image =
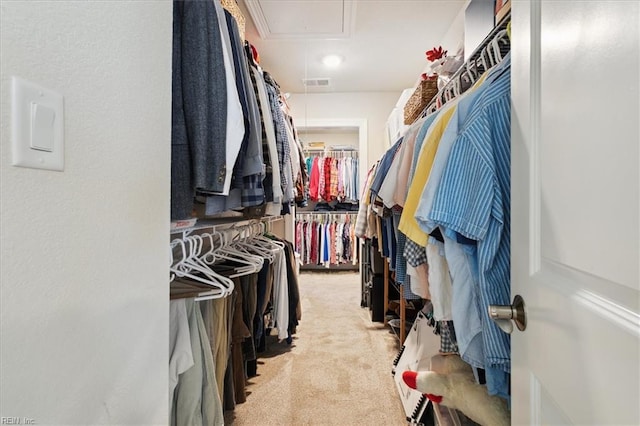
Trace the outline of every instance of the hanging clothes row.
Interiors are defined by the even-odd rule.
[[[290,344],[301,316],[301,308],[294,248],[292,244],[277,238],[268,232],[265,225],[259,223],[222,230],[202,229],[193,234],[174,239],[170,244],[172,256],[170,294],[170,414],[171,424],[224,425],[224,411],[234,410],[235,405],[246,401],[246,379],[257,375],[257,354],[265,350],[267,335],[277,331],[277,338]]]
[[[357,156],[342,156],[336,152],[334,153],[325,151],[317,155],[311,154],[306,158],[306,165],[308,170],[310,170],[309,185],[309,197],[311,201],[323,201],[327,202],[336,201],[358,201],[358,174],[359,164]]]
[[[298,213],[296,217],[295,230],[295,248],[300,257],[301,265],[322,265],[328,268],[332,265],[358,264],[358,240],[355,234],[355,222],[356,214],[343,213],[335,214],[328,214]]]
[[[354,149],[331,149],[321,148],[317,149],[311,148],[305,148],[303,152],[307,157],[314,156],[320,156],[338,158],[358,158],[358,151]]]
[[[434,324],[441,337],[441,353],[457,353],[476,370],[479,382],[486,385],[490,394],[509,399],[510,347],[509,335],[503,332],[488,316],[489,304],[510,305],[510,54],[502,55],[503,45],[509,41],[505,30],[497,34],[487,50],[492,57],[484,63],[488,70],[481,75],[467,74],[473,85],[463,93],[452,94],[432,113],[418,119],[369,171],[357,220],[356,235],[365,238],[378,238],[383,256],[389,258],[390,269],[395,270],[396,281],[404,284],[406,299],[421,298],[431,301]]]
[[[191,1],[174,1],[173,40],[173,73],[171,215],[172,220],[188,219],[194,215],[194,206],[204,205],[204,215],[212,215],[228,210],[251,209],[257,211],[259,215],[289,213],[289,205],[296,199],[304,199],[304,189],[309,181],[301,145],[285,98],[276,82],[259,64],[259,56],[254,47],[241,39],[235,17],[220,5],[220,0]]]

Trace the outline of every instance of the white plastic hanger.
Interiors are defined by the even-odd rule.
[[[196,261],[195,256],[197,248],[197,241],[192,236],[182,240],[174,240],[182,248],[183,257],[180,262],[169,270],[175,273],[175,276],[188,278],[213,287],[209,294],[212,298],[217,297],[222,298],[230,294],[233,289],[233,282],[217,274],[209,268],[204,266]],[[194,271],[200,272],[201,276],[190,273]],[[231,283],[231,288],[227,285]]]
[[[170,262],[170,282],[172,282],[175,278],[175,273],[171,273],[171,269],[173,266],[174,261],[173,256],[173,250],[175,246],[174,247],[171,243],[169,246]]]
[[[459,97],[462,94],[460,80],[460,76],[457,76],[453,78],[452,85],[453,92],[455,97]]]
[[[230,245],[224,245],[214,252],[214,254],[218,259],[224,259],[245,265],[244,267],[236,267],[237,273],[230,277],[235,277],[245,275],[257,272],[262,268],[264,260],[260,257],[239,251],[240,250],[235,249]]]
[[[237,246],[244,250],[262,257],[266,259],[271,263],[274,261],[275,255],[269,247],[265,246],[263,242],[258,239],[255,236],[248,239],[237,242],[236,245]]]
[[[273,246],[274,245],[281,249],[285,249],[285,244],[279,241],[266,237],[267,231],[267,224],[263,223],[261,224],[263,228],[262,233],[257,235],[256,238],[257,239]]]
[[[209,271],[209,275],[215,279],[226,288],[228,296],[234,290],[234,284],[232,280],[216,272],[206,264],[202,256],[202,249],[204,246],[204,239],[199,235],[194,235],[193,238],[195,240],[197,249],[196,255],[194,258],[194,263],[199,266],[202,266],[205,270]]]
[[[475,70],[473,69],[471,61],[467,61],[465,65],[465,71],[460,75],[467,75],[468,78],[471,84],[474,84],[476,80]]]
[[[222,237],[219,233],[215,235],[220,235],[218,242],[214,242],[214,234],[208,233],[204,233],[200,235],[204,239],[208,239],[210,244],[209,250],[201,256],[202,260],[209,265],[212,265],[215,261],[215,251],[218,244],[222,244]]]

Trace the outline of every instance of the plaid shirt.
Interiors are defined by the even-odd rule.
[[[441,342],[440,353],[458,353],[459,350],[455,333],[453,321],[438,321],[436,329],[440,334]]]
[[[404,254],[409,264],[414,267],[417,267],[422,264],[427,263],[426,249],[413,241],[411,239],[407,238],[405,245]]]
[[[264,189],[261,175],[256,174],[243,177],[242,200],[242,207],[256,206],[265,203],[265,191]]]
[[[265,175],[263,184],[264,198],[266,202],[273,202],[274,200],[272,181],[272,170],[270,166],[267,166],[265,170]],[[258,69],[251,63],[252,54],[249,51],[246,55],[250,66],[250,75],[252,84],[256,95],[256,99],[259,109],[261,109],[261,105],[258,92],[257,81],[254,73],[259,73]],[[269,153],[269,149],[264,122],[264,117],[260,113],[262,137],[262,143],[263,161],[266,165],[270,164],[268,157]]]
[[[338,181],[339,177],[338,172],[338,160],[334,158],[331,158],[330,171],[330,200],[336,200],[338,196]]]
[[[341,159],[337,161],[338,182],[337,185],[337,197],[340,201],[344,200],[345,196],[345,174],[346,172],[345,159]]]
[[[325,196],[324,197],[325,201],[331,201],[331,188],[332,172],[332,168],[333,158],[327,157],[324,162],[324,166],[325,186],[324,192]]]
[[[369,227],[368,221],[369,217],[369,188],[378,163],[376,163],[369,170],[360,202],[359,209],[355,225],[355,235],[360,238],[368,238],[371,236],[366,234]]]
[[[318,185],[318,193],[317,195],[318,199],[325,199],[325,176],[324,169],[325,157],[318,157],[317,165],[319,174]]]
[[[422,298],[418,295],[417,295],[412,292],[410,282],[411,284],[411,277],[406,275],[404,283],[402,286],[403,290],[403,295],[406,301],[407,300],[418,300]],[[397,273],[397,268],[396,270],[396,275]]]
[[[280,178],[284,196],[283,202],[291,201],[292,198],[286,188],[293,188],[293,182],[291,182],[292,177],[287,175],[286,170],[292,171],[289,141],[287,134],[285,121],[283,112],[280,105],[278,94],[278,90],[273,80],[269,74],[265,71],[264,75],[275,132],[276,140],[276,144],[278,155],[278,161],[280,165]]]

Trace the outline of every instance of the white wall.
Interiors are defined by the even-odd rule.
[[[464,49],[465,39],[465,12],[471,1],[472,0],[468,0],[463,4],[462,4],[459,12],[451,23],[449,28],[445,34],[436,46],[442,46],[444,50],[447,50],[449,56],[454,56],[459,49]],[[420,78],[419,75],[424,72],[429,72],[432,64],[426,61],[423,69],[418,75],[413,87],[417,87],[420,82]]]
[[[471,0],[468,0],[461,8],[458,14],[451,24],[448,31],[443,37],[440,43],[446,51],[447,49],[449,55],[454,55],[457,53],[457,49],[464,48],[465,26],[465,12]]]
[[[172,2],[162,1],[125,2],[1,2],[1,211],[0,219],[1,269],[1,379],[0,416],[28,417],[40,424],[166,424],[168,420],[168,252],[170,160]],[[10,86],[13,74],[64,94],[66,159],[64,173],[11,167]]]
[[[367,170],[388,148],[388,143],[385,137],[385,127],[388,116],[400,94],[395,92],[375,92],[357,93],[325,93],[303,94],[292,94],[288,100],[296,126],[305,127],[305,119],[313,120],[324,119],[330,120],[335,119],[367,119],[368,149],[367,158],[360,157],[362,165],[366,159]],[[363,173],[366,177],[366,169]]]

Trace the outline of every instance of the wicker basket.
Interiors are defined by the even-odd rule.
[[[408,125],[414,122],[418,118],[420,114],[438,92],[437,80],[423,80],[416,88],[414,92],[408,100],[404,108],[404,124]]]

